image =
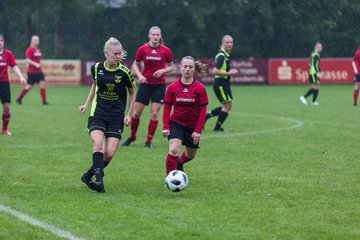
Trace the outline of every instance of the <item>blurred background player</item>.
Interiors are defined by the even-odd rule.
[[[3,108],[2,119],[2,134],[9,136],[11,136],[11,132],[7,130],[10,119],[11,114],[10,113],[10,105],[11,101],[10,86],[8,75],[8,66],[12,67],[15,73],[19,77],[21,84],[26,84],[26,81],[16,63],[16,60],[13,55],[12,52],[4,48],[5,42],[4,36],[0,33],[0,97]]]
[[[199,147],[199,143],[203,126],[205,121],[206,113],[206,109],[208,102],[208,97],[204,86],[199,82],[194,79],[194,74],[201,75],[205,73],[205,65],[195,60],[190,56],[182,58],[180,65],[180,69],[182,75],[180,79],[169,85],[164,99],[163,122],[163,136],[168,137],[169,143],[169,151],[166,158],[166,174],[175,169],[183,171],[183,164],[194,159],[196,152]],[[185,150],[179,158],[181,144],[185,146]],[[173,111],[171,111],[173,106]]]
[[[123,50],[121,43],[117,39],[112,37],[105,43],[104,50],[106,61],[102,63],[96,63],[91,69],[94,81],[92,85],[87,99],[84,105],[79,107],[80,114],[83,114],[89,106],[90,102],[92,102],[91,112],[88,121],[88,129],[93,145],[93,164],[86,173],[84,173],[80,180],[85,183],[90,189],[100,192],[105,192],[103,181],[104,174],[103,170],[109,163],[112,159],[118,147],[124,125],[130,124],[131,114],[135,100],[135,92],[134,87],[136,85],[130,70],[121,64],[127,53]],[[127,114],[125,115],[127,96],[127,90],[130,95]],[[91,181],[94,174],[96,178],[95,182]]]
[[[16,101],[18,104],[22,104],[22,100],[26,93],[31,90],[34,85],[34,84],[38,83],[40,87],[40,93],[42,100],[42,104],[44,105],[48,105],[48,102],[46,100],[46,92],[44,75],[41,68],[41,59],[42,55],[41,51],[39,47],[40,41],[39,37],[37,35],[33,35],[31,39],[30,46],[27,48],[26,53],[26,63],[28,64],[27,73],[28,79],[27,83],[25,87],[20,93]]]
[[[355,82],[353,97],[354,102],[354,106],[357,106],[357,101],[359,92],[360,82],[360,46],[359,46],[357,51],[355,53],[353,57],[352,65],[354,70],[354,84]]]
[[[235,75],[239,72],[235,69],[231,69],[230,60],[230,53],[233,47],[233,39],[230,35],[226,35],[222,37],[222,41],[219,53],[215,56],[215,62],[213,72],[215,75],[214,85],[213,86],[216,96],[221,104],[223,106],[218,107],[207,113],[206,118],[207,119],[218,115],[218,119],[215,126],[213,130],[216,131],[223,131],[225,130],[221,127],[228,115],[232,107],[232,102],[233,98],[232,93],[230,86],[230,80],[231,76]]]
[[[309,80],[312,85],[310,89],[305,95],[300,97],[300,101],[304,104],[306,105],[308,101],[305,99],[311,95],[313,95],[312,104],[313,105],[320,105],[318,104],[317,99],[319,91],[320,83],[320,79],[322,75],[320,67],[320,54],[322,50],[322,44],[318,41],[315,45],[314,50],[311,54],[309,66]]]
[[[131,136],[121,144],[124,146],[129,146],[131,142],[135,141],[138,127],[140,123],[140,117],[144,108],[151,100],[151,117],[148,126],[148,131],[147,138],[145,142],[145,147],[151,148],[151,141],[156,131],[158,124],[158,116],[164,98],[166,87],[166,80],[164,75],[172,71],[173,69],[173,58],[171,50],[167,47],[163,45],[163,40],[160,27],[155,26],[150,28],[148,36],[150,41],[142,46],[137,50],[135,60],[132,66],[133,70],[137,76],[139,85],[136,96],[135,110],[131,120]],[[139,71],[143,62],[143,72]]]

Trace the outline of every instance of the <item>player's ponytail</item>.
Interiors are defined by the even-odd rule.
[[[207,65],[202,63],[203,62],[197,61],[191,56],[186,56],[184,57],[183,57],[180,64],[182,64],[183,60],[188,59],[193,61],[195,66],[195,75],[200,76],[198,77],[202,77],[206,76],[206,71]]]
[[[126,59],[127,53],[123,48],[122,45],[119,40],[113,37],[110,37],[106,42],[104,46],[104,53],[107,52],[108,48],[111,46],[119,46],[121,49],[121,59],[120,59],[121,61]]]

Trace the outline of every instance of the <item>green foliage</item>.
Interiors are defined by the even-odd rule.
[[[91,142],[86,131],[87,117],[77,113],[77,106],[85,101],[89,87],[48,87],[49,106],[42,106],[37,87],[27,94],[21,106],[12,103],[11,137],[0,136],[0,154],[1,186],[0,203],[87,239],[273,239],[360,239],[360,209],[359,200],[360,194],[358,152],[359,109],[352,106],[351,97],[353,87],[349,85],[337,86],[322,86],[319,97],[320,106],[302,105],[298,98],[309,86],[233,86],[234,106],[224,126],[226,133],[215,133],[211,131],[216,119],[210,119],[207,123],[196,159],[184,166],[189,179],[189,187],[180,193],[173,193],[164,188],[165,159],[168,149],[167,140],[161,136],[160,124],[151,150],[143,148],[149,115],[149,108],[145,109],[140,125],[137,141],[127,148],[121,147],[106,170],[104,180],[107,192],[103,194],[93,192],[80,182],[80,177],[91,163]],[[30,225],[4,212],[0,212],[0,239],[56,239],[51,233]],[[301,127],[290,130],[273,131],[277,129],[292,127],[295,123],[282,117],[295,119],[304,123]],[[211,108],[218,106],[212,88],[208,87]],[[16,96],[21,88],[12,87],[12,95]],[[130,130],[126,128],[123,137],[127,137]]]
[[[245,0],[200,0],[196,1],[180,0],[129,0],[125,1],[107,0],[100,1],[92,0],[59,1],[55,0],[2,0],[0,4],[0,29],[6,36],[7,44],[18,56],[22,56],[32,34],[39,34],[42,40],[41,44],[46,58],[68,58],[97,59],[102,58],[102,46],[109,36],[114,36],[119,38],[129,53],[129,58],[133,59],[136,49],[147,40],[147,33],[149,28],[154,25],[159,25],[162,29],[166,43],[173,51],[175,58],[180,58],[185,55],[192,55],[196,57],[213,57],[220,43],[221,38],[225,33],[233,36],[235,40],[233,56],[240,57],[247,57],[252,56],[257,58],[280,57],[307,57],[316,41],[322,41],[325,48],[323,56],[340,57],[351,56],[359,44],[360,34],[358,30],[358,19],[360,19],[360,3],[356,1],[340,0],[319,1],[315,0],[304,1],[294,0],[285,1],[275,0],[262,1],[258,0],[249,1]],[[112,8],[101,2],[111,1],[124,3]]]

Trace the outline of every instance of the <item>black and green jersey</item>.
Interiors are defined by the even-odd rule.
[[[96,88],[91,110],[90,116],[115,117],[123,117],[126,108],[127,94],[127,88],[134,88],[136,84],[130,70],[121,64],[119,63],[118,67],[114,69],[107,69],[103,63],[97,63],[91,67],[91,70],[95,84]]]
[[[311,53],[309,67],[309,73],[310,75],[314,75],[319,72],[321,72],[320,65],[320,54],[316,51],[315,51]]]
[[[229,72],[230,70],[230,54],[226,53],[222,48],[217,55],[215,57],[215,62],[214,67],[225,72]],[[230,80],[230,76],[225,76],[215,75],[215,79],[219,79],[218,78]]]

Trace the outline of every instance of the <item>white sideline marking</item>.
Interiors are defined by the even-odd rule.
[[[294,125],[287,127],[278,128],[272,129],[267,129],[258,131],[240,132],[226,133],[226,132],[222,134],[212,134],[203,136],[202,139],[218,138],[227,137],[243,136],[252,135],[263,134],[277,132],[281,131],[292,130],[303,126],[304,122],[301,121],[296,119],[285,117],[274,116],[268,115],[255,114],[239,113],[235,112],[236,115],[248,116],[251,117],[251,116],[255,117],[264,118],[268,118],[296,123]]]
[[[71,240],[85,240],[84,238],[80,238],[75,236],[71,233],[63,230],[45,222],[36,219],[22,213],[4,205],[0,204],[0,211],[2,211],[10,214],[18,218],[23,221],[35,226],[37,226],[52,233],[56,236]]]

